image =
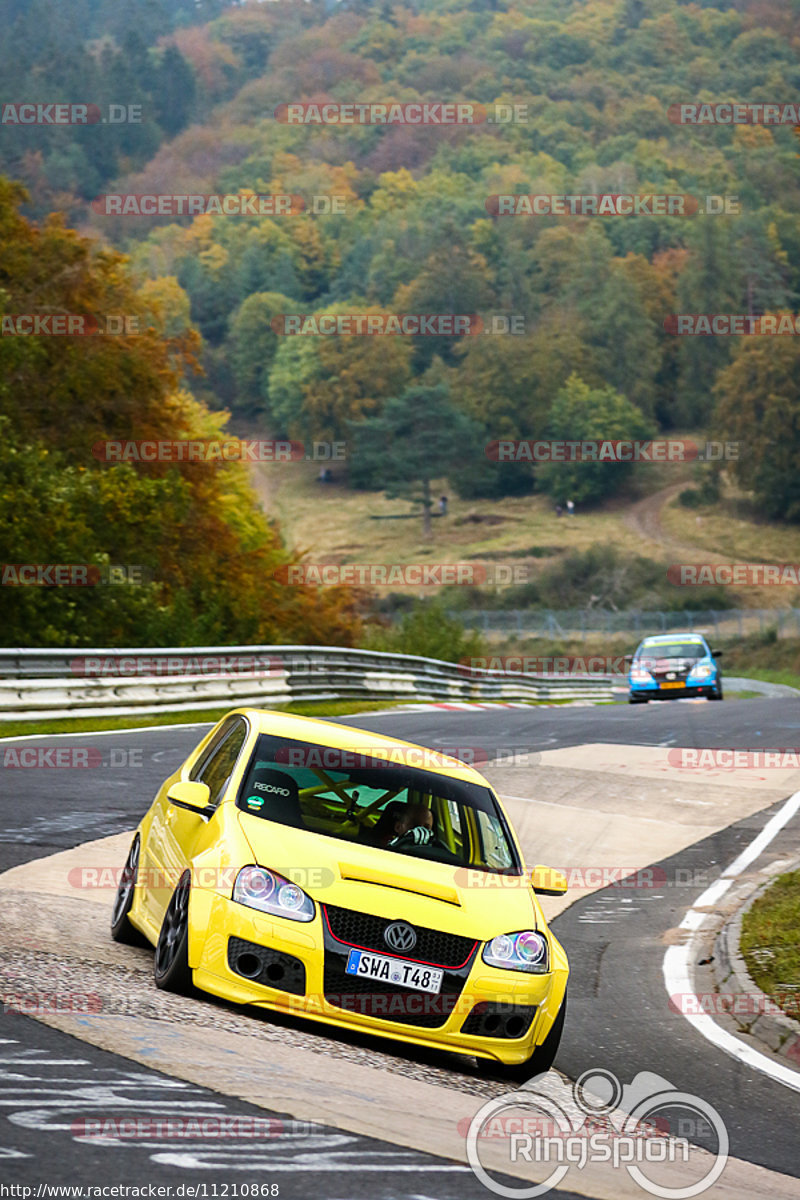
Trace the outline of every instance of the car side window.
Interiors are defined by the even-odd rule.
[[[191,779],[207,784],[210,790],[209,805],[217,806],[232,773],[247,736],[247,725],[243,719],[238,718],[226,729],[221,730],[220,737],[193,769],[190,774]]]

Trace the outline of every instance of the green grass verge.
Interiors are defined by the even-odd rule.
[[[235,706],[230,704],[216,709],[179,712],[163,712],[122,717],[80,717],[55,720],[1,722],[0,727],[0,739],[28,735],[59,734],[131,729],[146,726],[164,726],[197,723],[214,724]],[[354,700],[344,701],[295,702],[288,704],[271,706],[275,710],[313,717],[335,717],[402,706],[405,702],[392,700],[376,702]]]
[[[797,933],[800,928],[800,870],[779,876],[751,907],[743,918],[740,946],[748,970],[754,982],[792,1017],[800,1020],[800,940]]]
[[[762,681],[786,685],[800,689],[800,675],[792,671],[782,670],[758,669],[747,670],[746,677]],[[731,670],[730,674],[735,674]]]

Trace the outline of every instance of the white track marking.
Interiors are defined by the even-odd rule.
[[[173,724],[92,731],[53,733],[43,733],[24,735],[14,735],[0,739],[0,744],[6,743],[59,738],[72,738],[114,736],[124,736],[146,732],[156,731],[165,733],[172,730],[200,728],[207,725],[213,727],[215,721],[204,721],[191,723]]]
[[[757,859],[778,833],[800,809],[800,792],[795,792],[767,823],[761,832],[737,857],[716,881],[699,896],[680,924],[679,929],[693,933],[700,928],[708,916],[707,909],[713,907],[728,890],[744,869]],[[749,1046],[721,1027],[707,1014],[685,1014],[685,1017],[704,1037],[726,1053],[754,1069],[760,1071],[793,1090],[800,1091],[800,1073]],[[663,962],[663,975],[667,992],[670,996],[695,993],[691,974],[691,962],[694,956],[694,937],[689,937],[685,944],[672,946],[667,950]]]

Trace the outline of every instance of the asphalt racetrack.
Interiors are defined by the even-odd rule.
[[[450,751],[473,750],[511,811],[529,861],[538,844],[537,823],[552,821],[542,838],[552,861],[571,809],[584,805],[583,829],[604,828],[594,862],[652,864],[664,886],[644,888],[588,887],[552,920],[571,962],[569,1017],[556,1068],[571,1081],[591,1069],[606,1070],[625,1082],[650,1071],[713,1105],[726,1123],[732,1158],[767,1170],[744,1177],[726,1193],[721,1179],[707,1195],[800,1194],[800,1071],[797,1090],[721,1051],[669,1006],[663,972],[665,948],[696,897],[747,847],[800,782],[800,773],[675,774],[675,748],[785,749],[797,746],[800,697],[773,699],[584,707],[395,710],[345,719],[345,723]],[[81,965],[100,942],[98,985],[129,997],[129,1010],[147,1014],[160,1033],[184,1031],[215,1025],[235,1039],[254,1019],[279,1054],[295,1052],[298,1062],[327,1064],[331,1092],[309,1121],[291,1115],[292,1105],[267,1105],[262,1092],[251,1105],[242,1083],[223,1096],[211,1075],[205,1088],[154,1055],[145,1068],[121,1040],[119,1055],[78,1024],[56,1028],[7,1011],[0,1028],[0,1179],[9,1183],[164,1182],[258,1179],[278,1184],[280,1197],[480,1198],[491,1194],[448,1146],[416,1144],[412,1126],[393,1128],[392,1095],[405,1114],[424,1096],[473,1108],[509,1090],[507,1084],[478,1076],[470,1062],[326,1029],[303,1021],[269,1022],[201,996],[185,1000],[154,993],[146,952],[105,946],[106,906],[83,904],[91,920],[62,951],[38,932],[32,912],[30,945],[3,945],[3,993],[51,980],[80,979]],[[0,869],[2,873],[134,829],[160,783],[186,756],[206,728],[192,725],[1,743],[0,760],[14,747],[97,747],[103,760],[93,770],[0,768]],[[118,1115],[136,1111],[222,1115],[241,1120],[241,1136],[220,1146],[162,1144],[157,1136],[105,1141],[86,1136],[80,1121],[100,1111]],[[795,815],[752,865],[751,873],[800,854],[800,821]],[[572,1173],[553,1194],[611,1196],[607,1183]],[[25,903],[16,883],[0,894],[7,918],[21,930]],[[367,1131],[357,1105],[382,1105],[383,1138]],[[375,1094],[341,1099],[358,1072],[359,1087],[374,1078]],[[273,1120],[265,1139],[247,1134],[247,1121]],[[607,848],[617,844],[640,849],[639,861]],[[65,913],[81,900],[67,897]]]

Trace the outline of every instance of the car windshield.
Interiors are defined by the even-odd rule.
[[[489,788],[416,767],[358,753],[262,734],[258,740],[235,804],[245,813],[326,836],[399,854],[491,872],[521,874],[523,869],[505,820]],[[398,758],[428,753],[398,746]]]
[[[676,641],[663,643],[647,642],[642,644],[636,654],[636,659],[646,658],[651,659],[665,659],[669,658],[682,659],[698,659],[704,657],[707,651],[703,643],[695,641]]]

